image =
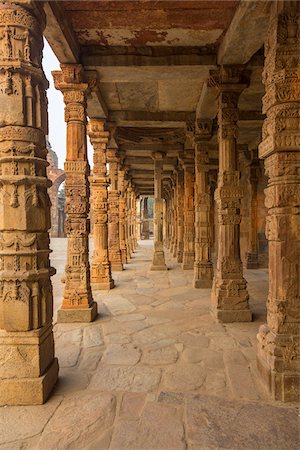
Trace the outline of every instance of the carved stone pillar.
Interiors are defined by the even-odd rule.
[[[149,229],[149,221],[148,202],[148,197],[144,197],[143,202],[142,228],[142,239],[148,239],[150,238]]]
[[[172,180],[173,182],[173,200],[174,198],[173,208],[174,214],[173,212],[174,217],[174,221],[173,225],[174,229],[173,234],[174,232],[174,237],[172,249],[172,256],[175,257],[177,256],[177,237],[178,231],[177,216],[178,212],[177,201],[177,194],[176,177],[176,173],[174,173],[173,176]]]
[[[183,250],[184,244],[183,240],[184,234],[184,179],[183,172],[180,168],[177,171],[177,181],[176,185],[177,191],[177,229],[178,227],[177,234],[177,262],[182,263],[183,259]]]
[[[137,208],[136,210],[136,194],[134,190],[135,189],[132,189],[131,196],[131,234],[132,248],[134,252],[135,250],[137,245],[136,230]]]
[[[61,71],[52,72],[56,88],[63,93],[65,105],[65,119],[67,127],[66,159],[64,168],[66,176],[65,188],[66,202],[65,210],[67,214],[66,227],[68,242],[67,264],[65,270],[65,287],[62,305],[58,312],[58,322],[89,322],[95,319],[97,312],[97,305],[92,298],[90,282],[89,249],[89,231],[90,225],[88,217],[89,209],[89,183],[88,179],[90,170],[87,158],[86,125],[86,97],[88,86],[83,80],[83,69],[81,65],[69,64],[61,64]]]
[[[56,382],[58,374],[58,364],[54,354],[54,345],[52,328],[53,296],[50,278],[55,272],[49,261],[49,253],[50,203],[47,188],[51,185],[46,175],[47,155],[45,136],[47,132],[47,106],[46,91],[48,84],[41,66],[45,20],[42,5],[37,5],[35,10],[29,3],[23,6],[17,1],[0,3],[0,196],[0,381],[0,405],[32,405],[45,403]]]
[[[121,167],[118,172],[118,188],[120,192],[119,201],[119,230],[120,250],[121,254],[122,264],[127,264],[127,259],[126,236],[126,210],[125,187],[125,170]]]
[[[117,150],[111,148],[107,150],[107,162],[109,163],[109,167],[110,189],[108,193],[109,205],[108,213],[109,225],[109,258],[111,265],[112,271],[122,271],[123,267],[120,247],[119,228],[119,201],[120,193],[118,189],[118,166],[119,158],[117,154]]]
[[[249,306],[249,299],[246,281],[243,276],[243,269],[240,254],[240,201],[243,195],[239,184],[240,174],[238,170],[237,139],[238,101],[240,93],[247,85],[244,71],[239,67],[231,66],[221,68],[218,72],[213,74],[210,82],[215,84],[219,92],[219,111],[218,115],[219,131],[219,163],[218,186],[215,192],[215,198],[218,210],[218,248],[217,263],[213,282],[212,297],[212,313],[222,322],[251,321],[252,315]]]
[[[269,178],[265,201],[268,211],[266,226],[266,234],[269,241],[269,291],[267,303],[267,324],[260,327],[258,338],[258,366],[264,382],[275,399],[283,401],[299,401],[300,388],[300,352],[299,341],[300,328],[299,275],[300,195],[300,74],[299,70],[300,48],[299,2],[283,2],[280,4],[274,3],[265,46],[266,56],[263,77],[266,92],[263,101],[263,111],[266,115],[263,130],[263,140],[259,147],[259,156],[264,159],[266,173]]]
[[[163,185],[163,180],[162,176],[163,172],[163,162],[164,154],[160,152],[153,153],[154,165],[154,196],[155,194],[154,203],[154,250],[152,263],[151,270],[167,270],[167,267],[165,263],[165,257],[163,247],[163,208],[164,202],[162,197]]]
[[[208,153],[207,142],[211,137],[212,121],[199,121],[197,133],[195,139],[195,252],[194,275],[194,287],[199,288],[209,288],[212,286],[213,272],[213,267],[211,257],[211,248],[210,205],[211,200],[210,195],[210,189],[208,171],[209,173],[209,157]]]
[[[257,226],[257,207],[258,209],[257,200],[257,191],[259,172],[259,162],[256,157],[252,161],[249,168],[250,172],[249,182],[250,186],[250,212],[249,210],[250,219],[248,225],[249,227],[248,250],[246,254],[246,269],[256,269],[259,267],[258,258],[258,249]]]
[[[131,258],[131,256],[134,251],[132,244],[132,234],[131,236],[132,230],[132,198],[131,193],[132,195],[132,189],[131,182],[128,183],[126,194],[127,192],[127,228],[126,243],[128,250],[129,257]]]
[[[88,126],[88,134],[94,150],[94,161],[93,174],[90,178],[91,194],[91,206],[94,224],[94,250],[91,265],[91,284],[94,289],[106,290],[114,287],[114,282],[111,273],[111,266],[108,254],[108,194],[107,190],[108,184],[107,180],[106,159],[106,148],[110,133],[104,130],[105,121],[101,119],[90,119]]]
[[[183,247],[183,257],[182,266],[183,270],[188,270],[194,268],[195,253],[195,228],[194,217],[195,219],[194,210],[194,189],[195,171],[194,150],[185,150],[184,155],[181,159],[183,165],[184,173],[184,224]]]

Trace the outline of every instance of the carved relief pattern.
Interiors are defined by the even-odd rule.
[[[45,23],[42,15],[37,19],[32,11],[14,3],[7,2],[0,7],[0,192],[0,327],[8,332],[13,331],[30,331],[45,327],[52,327],[52,289],[50,278],[55,272],[50,266],[49,255],[50,202],[47,190],[51,185],[47,178],[46,169],[47,165],[45,135],[47,129],[46,90],[48,84],[41,66],[43,42],[42,34]],[[54,356],[49,354],[49,365]],[[53,344],[52,331],[49,336]]]
[[[240,93],[247,87],[248,73],[241,67],[231,66],[220,68],[219,72],[213,75],[214,82],[219,92],[218,132],[219,144],[219,164],[218,184],[215,194],[215,198],[218,210],[218,220],[219,224],[218,231],[218,256],[212,291],[212,305],[215,313],[221,321],[242,321],[251,320],[251,314],[249,308],[249,297],[247,292],[246,281],[243,276],[242,265],[240,255],[240,205],[243,194],[240,185],[240,173],[237,169],[238,159],[236,145],[238,130],[237,126],[238,116],[238,101]]]
[[[67,263],[65,269],[65,285],[64,296],[61,309],[72,309],[77,308],[82,309],[89,308],[93,302],[90,283],[89,248],[88,241],[90,226],[88,218],[89,210],[89,184],[88,180],[90,169],[87,159],[86,140],[86,97],[88,86],[83,80],[83,71],[82,66],[73,64],[61,64],[61,71],[52,72],[56,89],[63,93],[65,105],[65,120],[67,124],[67,155],[64,167],[66,176],[65,187],[65,194],[66,198],[65,211],[67,216],[65,227],[68,239],[68,246]]]
[[[262,326],[258,335],[258,356],[261,363],[272,371],[272,390],[274,397],[283,400],[297,399],[299,394],[299,363],[300,359],[299,338],[300,305],[299,298],[299,264],[300,258],[298,245],[300,225],[299,205],[300,195],[300,79],[299,65],[300,59],[300,15],[298,2],[283,2],[282,9],[278,16],[274,10],[265,45],[265,64],[263,74],[263,79],[265,86],[265,95],[263,99],[263,111],[266,115],[263,130],[263,140],[259,147],[259,156],[265,159],[265,173],[269,177],[268,186],[265,190],[265,203],[268,209],[266,224],[266,235],[269,242],[269,292],[267,306],[267,325]]]
[[[105,124],[103,120],[97,119],[90,119],[88,126],[88,134],[94,150],[94,163],[93,174],[90,178],[91,194],[91,206],[94,223],[94,251],[91,264],[91,283],[96,286],[106,288],[112,287],[113,283],[111,272],[111,265],[108,254],[108,194],[107,190],[108,186],[106,163],[106,150],[109,134],[104,128]]]

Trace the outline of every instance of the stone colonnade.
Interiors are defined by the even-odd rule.
[[[41,65],[45,19],[41,3],[5,2],[0,6],[0,30],[1,34],[0,71],[1,80],[0,107],[0,190],[0,358],[6,364],[0,364],[0,404],[39,404],[45,402],[57,380],[58,364],[55,358],[52,325],[52,288],[50,278],[54,273],[49,261],[50,202],[47,190],[50,186],[46,173],[47,100],[45,92],[47,85]],[[212,284],[212,313],[221,322],[248,321],[252,318],[240,250],[240,232],[242,192],[238,156],[238,107],[239,97],[248,84],[249,73],[241,66],[226,66],[211,73],[210,83],[218,92],[218,136],[219,162],[215,204],[217,219],[217,252],[214,274],[212,268],[212,238],[208,151],[212,125],[209,120],[196,119],[194,147],[179,153],[179,161],[167,190],[166,203],[163,198],[163,152],[154,152],[154,251],[151,270],[166,270],[163,242],[163,209],[171,222],[165,225],[165,238],[171,253],[185,270],[194,270],[194,287],[207,288]],[[267,303],[267,324],[260,328],[258,336],[258,365],[262,378],[275,399],[284,401],[297,400],[299,393],[299,247],[295,244],[299,239],[299,83],[299,14],[296,3],[284,2],[274,6],[265,48],[266,55],[263,79],[266,91],[263,101],[263,111],[266,115],[259,155],[264,161],[269,182],[265,192],[268,211],[266,232],[269,243],[269,293]],[[110,147],[110,135],[102,118],[90,118],[88,131],[94,150],[94,170],[91,176],[87,156],[87,100],[90,90],[82,65],[62,63],[61,70],[53,73],[56,88],[64,95],[67,136],[65,171],[68,250],[63,301],[57,319],[64,322],[90,322],[97,316],[97,304],[93,301],[91,285],[98,289],[114,287],[110,268],[121,270],[134,251],[137,243],[137,197],[134,184],[127,173],[117,150]],[[90,195],[95,223],[94,230],[95,246],[91,267],[89,263],[89,213]],[[254,219],[250,235],[251,242],[247,254],[257,254],[257,240]],[[251,187],[251,207],[255,213],[255,187]],[[107,161],[110,165],[109,179],[106,172]]]

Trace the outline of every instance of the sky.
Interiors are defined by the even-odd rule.
[[[49,132],[49,140],[53,149],[57,153],[59,168],[63,169],[66,152],[66,124],[64,120],[64,107],[63,96],[61,92],[55,89],[52,74],[51,76],[51,71],[56,70],[60,70],[60,65],[58,60],[46,40],[44,40],[43,65],[45,73],[50,85],[47,92],[48,100],[48,110]],[[92,148],[88,138],[88,157],[90,165],[92,165]]]

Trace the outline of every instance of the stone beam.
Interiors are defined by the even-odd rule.
[[[268,0],[251,1],[247,0],[241,0],[231,23],[219,48],[217,58],[218,64],[246,64],[250,59],[263,45],[269,23],[270,9],[272,2]]]
[[[145,47],[139,47],[138,49],[130,48],[130,54],[128,54],[128,47],[112,47],[104,49],[102,46],[90,46],[82,46],[82,63],[86,66],[116,67],[149,66],[187,66],[191,65],[206,66],[216,66],[216,55],[212,49],[207,50],[207,46],[203,48],[199,47],[153,47],[149,46]]]
[[[78,63],[80,59],[80,47],[76,38],[63,10],[62,2],[56,1],[47,1],[44,6],[44,10],[46,14],[46,23],[47,23],[44,35],[60,63]]]
[[[145,111],[129,111],[111,111],[109,114],[109,119],[117,123],[118,126],[143,127],[147,126],[160,127],[185,127],[187,121],[195,121],[195,113],[188,111],[159,111],[155,112]]]

